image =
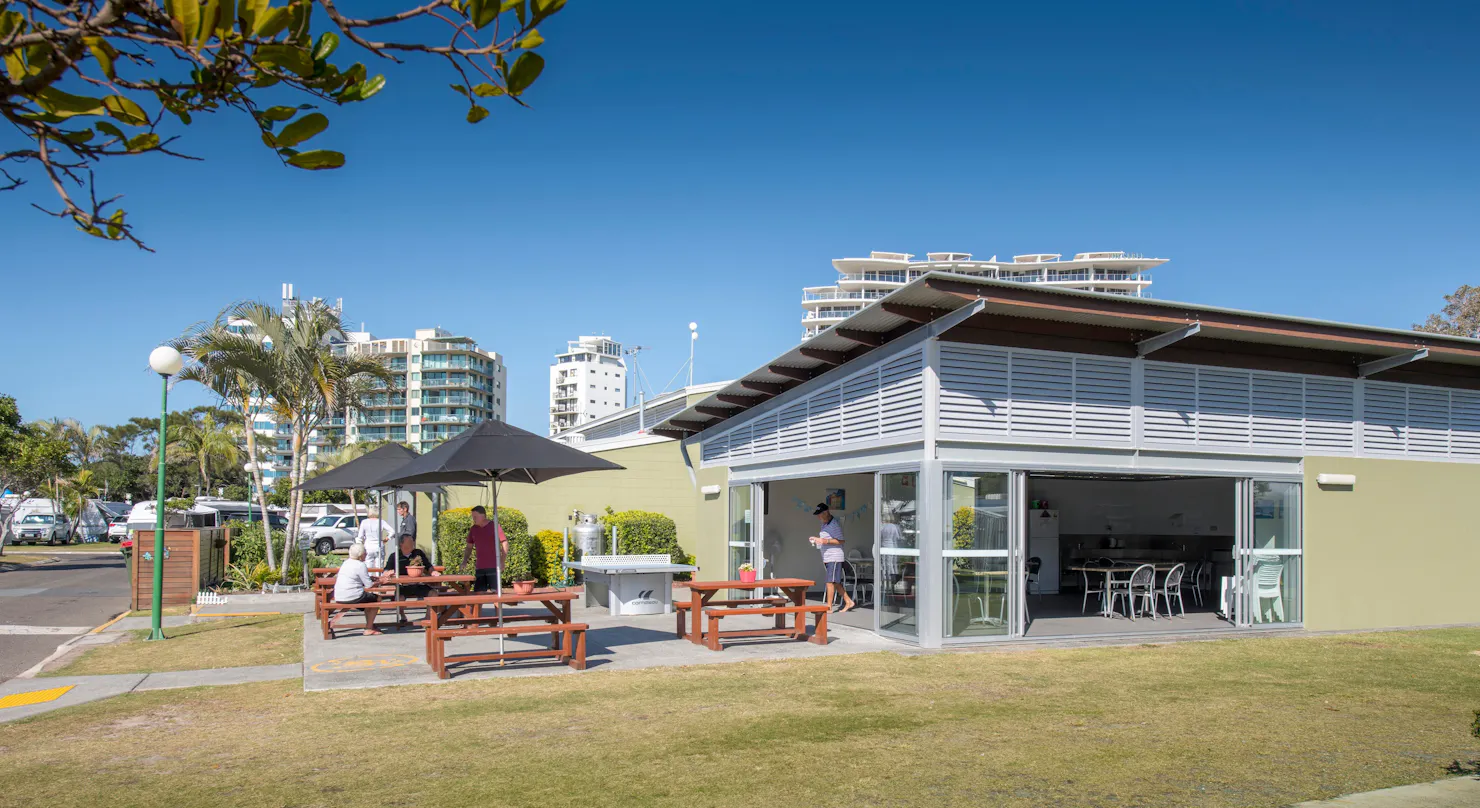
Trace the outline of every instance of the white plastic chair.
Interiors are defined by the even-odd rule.
[[[1114,610],[1117,597],[1125,597],[1127,602],[1127,616],[1133,621],[1140,612],[1139,604],[1144,603],[1152,619],[1156,619],[1155,568],[1150,564],[1144,564],[1135,568],[1129,578],[1117,580],[1112,577],[1110,585],[1110,610]]]
[[[1284,569],[1284,562],[1277,556],[1256,556],[1257,564],[1253,572],[1254,595],[1258,604],[1257,608],[1260,622],[1272,622],[1264,618],[1271,611],[1275,622],[1285,622],[1283,606],[1281,581]],[[1269,610],[1265,606],[1265,601],[1272,601]]]
[[[1178,610],[1181,616],[1185,617],[1185,606],[1183,602],[1182,587],[1182,581],[1185,568],[1185,564],[1178,564],[1169,571],[1159,593],[1166,605],[1166,610],[1169,618],[1174,614],[1171,605],[1171,600],[1175,595],[1178,605]]]
[[[860,605],[871,605],[874,587],[873,579],[871,574],[867,577],[860,576],[857,565],[863,565],[871,560],[865,558],[858,549],[849,550],[843,569],[844,577],[844,584],[854,601]]]
[[[1085,570],[1081,570],[1083,581],[1082,615],[1087,609],[1087,601],[1090,594],[1098,594],[1102,602],[1107,594],[1105,587],[1105,576],[1102,571],[1092,572]],[[1087,562],[1082,566],[1098,566],[1098,562]]]

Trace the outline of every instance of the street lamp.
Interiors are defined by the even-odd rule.
[[[698,337],[697,330],[697,323],[690,321],[689,328],[691,334],[690,351],[690,357],[688,365],[688,386],[692,388],[693,384],[694,356],[694,348]]]
[[[165,640],[162,630],[162,604],[163,572],[165,549],[164,544],[167,424],[169,378],[180,372],[183,364],[181,354],[173,347],[161,346],[154,349],[149,356],[149,364],[152,370],[160,375],[162,380],[162,405],[159,427],[157,449],[158,463],[156,499],[156,524],[153,557],[153,574],[151,608],[151,633],[148,640]]]

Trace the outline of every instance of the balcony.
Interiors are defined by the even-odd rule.
[[[889,293],[883,290],[867,290],[860,292],[828,292],[822,293],[804,292],[803,302],[833,300],[876,300],[884,297]]]
[[[356,423],[360,425],[393,424],[402,424],[406,423],[406,417],[404,413],[368,414],[361,413],[356,419]]]
[[[359,408],[383,408],[387,407],[398,408],[402,408],[406,406],[407,400],[405,395],[374,395],[364,397],[359,404]]]
[[[844,273],[839,276],[839,282],[871,282],[904,284],[908,274],[904,271],[890,271],[883,272]]]
[[[807,312],[803,320],[842,320],[855,314],[862,310],[862,307],[855,309],[841,309],[825,308]]]
[[[426,415],[424,414],[421,419],[423,424],[471,424],[481,422],[481,418],[470,413],[452,415],[448,414]]]
[[[484,406],[484,397],[462,394],[439,394],[423,395],[421,402],[423,406],[452,405],[459,405]]]
[[[1048,282],[1088,282],[1091,278],[1091,273],[1087,270],[1049,270],[1047,278]]]
[[[1152,278],[1150,273],[1142,273],[1119,271],[1113,271],[1095,270],[1093,279],[1097,281],[1112,281],[1151,282]]]
[[[407,368],[407,362],[405,358],[398,358],[390,360],[387,364],[387,368],[394,372],[406,372]]]
[[[1000,275],[999,279],[1006,281],[1024,283],[1038,283],[1043,281],[1043,275],[1039,272],[1031,272],[1027,273],[1013,273]]]

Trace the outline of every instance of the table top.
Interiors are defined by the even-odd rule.
[[[577,599],[577,594],[564,590],[559,591],[537,592],[526,595],[519,595],[508,591],[501,595],[492,593],[433,596],[416,600],[416,602],[430,606],[447,606],[501,604],[507,605],[529,602],[550,602],[573,601]]]
[[[679,582],[679,585],[684,586],[696,591],[716,591],[726,589],[743,589],[747,590],[768,587],[772,587],[784,589],[793,588],[812,587],[815,582],[810,580],[794,578],[777,578],[775,579],[759,579],[753,582],[744,582],[736,580],[722,581],[697,581]]]
[[[694,565],[678,564],[608,564],[604,563],[588,564],[584,562],[562,562],[565,568],[579,571],[611,574],[632,573],[657,573],[690,572],[697,571],[698,567]]]
[[[438,574],[424,575],[419,577],[399,576],[392,573],[382,573],[377,580],[379,584],[387,585],[427,584],[440,583],[473,583],[476,579],[475,575],[457,574]]]
[[[1121,572],[1130,571],[1140,566],[1149,565],[1154,567],[1156,571],[1168,571],[1179,565],[1185,565],[1186,562],[1128,562],[1122,563],[1118,562],[1112,566],[1073,565],[1068,568],[1074,571],[1101,572]]]

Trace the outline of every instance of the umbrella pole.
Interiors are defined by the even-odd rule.
[[[500,535],[501,530],[498,518],[498,501],[497,478],[491,482],[492,494],[492,503],[494,530],[496,570],[496,593],[501,597],[503,588],[501,584],[503,556]],[[502,603],[497,603],[496,607],[499,627],[503,627]],[[505,654],[505,636],[499,633],[500,654]],[[504,666],[505,662],[501,658],[500,667]]]

